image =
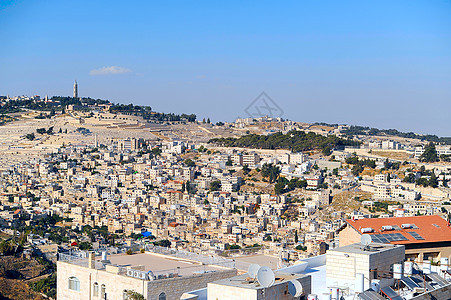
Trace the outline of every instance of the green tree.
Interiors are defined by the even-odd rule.
[[[334,176],[338,176],[338,168],[334,168],[336,169],[333,169],[332,173]]]
[[[167,247],[166,248],[171,246],[171,242],[169,240],[165,239],[166,240],[162,240],[153,242],[154,244],[154,245],[163,247]]]
[[[242,168],[244,176],[245,175],[247,175],[251,170],[246,163]]]
[[[160,148],[158,147],[156,147],[152,149],[151,152],[152,152],[154,156],[159,156],[161,153],[162,152]]]
[[[36,131],[38,134],[42,134],[46,133],[46,129],[44,128],[40,128],[36,129]]]
[[[438,185],[437,177],[436,177],[435,173],[432,173],[432,174],[429,179],[429,186],[434,187],[432,188],[436,188]]]
[[[430,142],[425,148],[423,153],[420,157],[420,161],[425,162],[435,162],[439,160],[438,156],[437,155],[435,144],[432,142]]]
[[[126,299],[129,300],[145,300],[145,297],[141,294],[135,291],[131,290],[125,290]]]
[[[184,162],[184,164],[189,167],[194,167],[196,165],[194,161],[193,160],[188,158],[189,159],[185,159]]]
[[[221,182],[218,180],[211,182],[210,185],[210,191],[219,191],[221,186]]]
[[[280,181],[276,183],[274,187],[274,193],[278,195],[282,194],[284,192],[285,184],[283,181]]]
[[[92,244],[88,242],[82,242],[78,244],[79,249],[82,250],[90,250],[92,248]]]
[[[274,183],[277,179],[280,173],[280,171],[279,167],[272,164],[273,163],[269,164],[265,163],[262,167],[261,171],[261,175],[268,178],[270,183]]]
[[[324,156],[328,156],[331,155],[332,151],[331,147],[329,146],[325,146],[322,150],[322,152]]]

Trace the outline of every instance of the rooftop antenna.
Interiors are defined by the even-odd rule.
[[[255,279],[257,275],[257,273],[260,268],[261,267],[257,264],[251,264],[248,268],[248,274],[250,278]]]
[[[292,280],[288,282],[288,290],[291,295],[296,298],[301,296],[304,292],[302,284],[297,280]]]
[[[274,273],[269,267],[265,266],[264,266],[260,268],[259,269],[257,273],[257,280],[261,287],[267,288],[273,285],[275,281],[275,277]]]
[[[370,235],[368,234],[363,234],[361,237],[361,243],[364,247],[364,250],[366,250],[372,242],[372,239]]]

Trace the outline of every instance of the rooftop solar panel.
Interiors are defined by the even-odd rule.
[[[385,288],[381,288],[381,292],[390,299],[393,300],[403,300],[403,298],[401,298],[399,294],[394,291],[391,287],[383,287]]]
[[[400,233],[390,233],[388,234],[375,234],[371,235],[373,241],[377,243],[389,243],[395,241],[399,241],[408,240],[405,236]]]
[[[421,287],[425,287],[426,289],[430,291],[434,289],[427,281],[424,281],[423,277],[417,274],[413,274],[411,278]]]
[[[386,299],[374,291],[369,290],[371,291],[366,291],[358,295],[360,299],[365,300],[384,300]]]
[[[414,290],[414,288],[420,287],[419,285],[410,278],[408,277],[402,277],[401,281],[406,285],[409,289]]]
[[[435,282],[439,284],[442,288],[450,283],[448,282],[441,277],[436,273],[427,274],[427,276]]]
[[[424,238],[416,232],[412,231],[409,231],[408,233],[417,240],[424,240]]]

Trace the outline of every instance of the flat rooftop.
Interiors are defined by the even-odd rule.
[[[278,263],[279,263],[279,259],[278,257],[261,254],[256,254],[254,255],[247,255],[243,256],[231,257],[235,262],[235,266],[239,271],[243,271],[247,272],[248,268],[251,264],[257,264],[261,266],[266,266],[274,270],[279,268]]]
[[[215,284],[227,286],[231,286],[235,287],[251,289],[265,289],[260,285],[257,280],[247,278],[250,276],[246,273],[244,274],[225,279],[218,280],[213,282]],[[306,276],[302,274],[292,274],[279,272],[275,271],[275,281],[274,285],[275,285],[287,282],[291,280],[300,278]]]
[[[344,246],[329,250],[326,252],[339,252],[357,254],[364,254],[369,255],[380,252],[387,251],[397,248],[401,247],[405,247],[402,245],[384,244],[380,243],[371,243],[370,246],[366,247],[359,243],[355,243],[357,244],[352,244],[345,246]]]
[[[134,269],[140,266],[140,270],[147,272],[151,271],[156,275],[170,273],[178,274],[182,276],[188,276],[194,273],[199,273],[224,270],[224,267],[213,265],[202,265],[200,262],[185,260],[163,255],[150,253],[146,252],[147,253],[142,253],[130,255],[123,254],[117,255],[112,255],[108,257],[111,263],[111,264]]]

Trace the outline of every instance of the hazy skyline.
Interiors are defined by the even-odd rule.
[[[0,1],[0,95],[72,95],[73,80],[78,80],[80,96],[106,99],[115,102],[149,105],[156,111],[197,114],[199,118],[209,117],[214,121],[230,121],[238,117],[246,117],[245,108],[264,90],[284,111],[283,117],[296,121],[311,122],[343,123],[451,136],[451,2],[446,0],[410,1],[306,1],[277,3],[273,2],[244,2],[175,1],[160,3],[145,1]]]

